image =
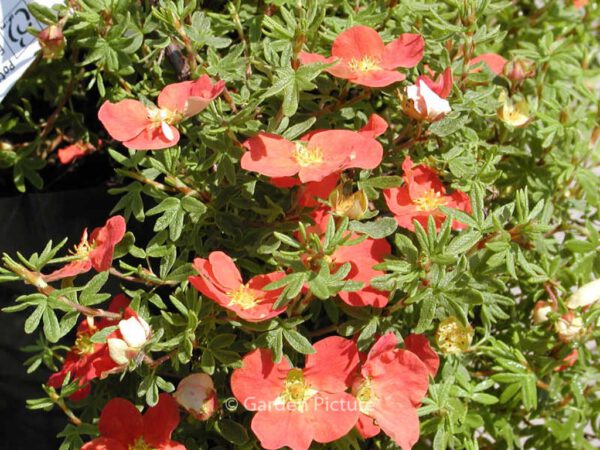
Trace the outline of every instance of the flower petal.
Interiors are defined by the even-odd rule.
[[[394,69],[400,67],[407,68],[411,68],[417,65],[423,57],[424,52],[425,42],[422,36],[418,34],[405,33],[401,35],[396,39],[385,46],[381,63],[382,67],[386,69]]]
[[[128,450],[128,446],[114,439],[102,437],[100,437],[84,444],[81,448],[81,450]]]
[[[210,252],[208,260],[210,264],[210,277],[214,283],[221,287],[226,291],[232,291],[238,288],[243,282],[242,277],[237,267],[231,258],[223,252],[220,251]]]
[[[100,415],[98,426],[101,436],[106,438],[110,438],[118,441],[126,446],[130,446],[143,433],[143,421],[141,413],[138,410],[131,402],[123,398],[112,398],[104,407]]]
[[[386,131],[388,127],[388,123],[382,117],[377,114],[373,113],[369,118],[368,122],[359,130],[359,133],[364,136],[371,138],[376,138],[381,135]]]
[[[491,71],[497,75],[501,74],[507,61],[500,55],[493,53],[485,53],[487,54],[482,54],[474,58],[469,61],[469,66],[476,66],[479,62],[484,62]],[[474,68],[469,70],[472,73],[477,73],[481,71],[481,68]]]
[[[394,70],[373,70],[368,72],[358,73],[350,79],[353,83],[368,87],[376,87],[374,88],[386,87],[394,83],[405,80],[405,76],[404,74]]]
[[[367,26],[357,25],[346,30],[338,35],[332,46],[332,55],[337,58],[341,58],[346,60],[350,60],[354,59],[359,60],[367,56],[373,57],[379,60],[384,52],[385,46],[379,34],[373,29]]]
[[[163,444],[170,442],[171,435],[178,425],[180,420],[179,408],[177,403],[173,397],[163,392],[159,397],[159,401],[155,406],[148,409],[143,416],[143,423],[144,429],[143,433],[144,439],[151,447],[157,447]]]
[[[256,413],[251,422],[251,428],[260,441],[260,445],[267,450],[289,447],[293,450],[308,450],[313,439],[313,435],[309,420],[306,414],[286,409],[280,410],[272,409]]]
[[[109,218],[104,226],[93,230],[90,236],[90,242],[94,243],[94,249],[89,253],[89,258],[95,270],[99,272],[105,271],[111,268],[115,246],[123,239],[126,229],[126,223],[124,217],[119,215]]]
[[[332,393],[345,391],[350,385],[350,380],[356,371],[358,366],[359,361],[358,350],[354,341],[337,336],[332,336],[319,340],[313,346],[316,351],[314,354],[307,355],[304,372],[305,380],[315,389]]]
[[[273,362],[273,356],[271,351],[266,349],[256,349],[243,357],[242,362],[242,367],[234,370],[230,381],[233,394],[245,409],[252,411],[259,409],[259,402],[265,402],[265,404],[274,401],[283,391],[287,374],[291,368],[288,360],[284,358],[277,364]]]
[[[172,135],[172,138],[167,138],[163,132],[161,126],[156,126],[150,125],[143,130],[135,137],[125,141],[123,141],[123,145],[129,149],[140,150],[158,150],[172,147],[178,143],[180,138],[180,133],[174,126],[168,125],[170,131]]]
[[[114,103],[105,101],[98,112],[98,117],[109,134],[115,139],[119,141],[127,141],[132,139],[142,132],[150,123],[147,113],[147,108],[140,102],[135,100],[127,99]]]
[[[346,435],[357,423],[359,414],[359,408],[355,398],[350,394],[343,392],[330,394],[328,393],[319,393],[310,399],[307,403],[307,414],[310,418],[312,432],[314,440],[320,443],[327,443],[335,441]]]
[[[241,163],[241,167],[245,170],[256,172],[269,177],[280,177],[291,176],[297,174],[299,170],[299,165],[293,156],[295,148],[295,144],[278,135],[261,132],[257,135],[245,141],[243,145],[249,150],[242,156]]]
[[[435,351],[432,348],[426,336],[421,334],[409,334],[404,340],[404,348],[409,351],[417,355],[421,359],[428,369],[431,376],[435,377],[439,367],[440,362],[439,357]]]

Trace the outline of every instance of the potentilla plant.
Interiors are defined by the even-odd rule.
[[[4,255],[0,281],[26,283],[31,289],[3,311],[27,315],[24,332],[39,334],[27,372],[48,368],[52,373],[28,407],[41,410],[59,409],[66,414],[60,449],[113,450],[234,448],[437,449],[521,448],[596,449],[600,411],[598,351],[600,301],[598,125],[598,3],[581,1],[321,1],[71,0],[50,10],[32,3],[30,12],[49,28],[38,35],[44,50],[36,66],[11,92],[0,127],[0,165],[12,168],[17,189],[43,188],[39,170],[46,164],[77,165],[101,151],[113,160],[114,209],[104,223],[90,223],[80,242],[50,243],[34,255]],[[34,106],[51,98],[51,117],[40,117]],[[146,228],[151,236],[143,239],[129,230]]]

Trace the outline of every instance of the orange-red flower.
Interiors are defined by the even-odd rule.
[[[66,356],[61,370],[51,375],[48,381],[48,385],[57,388],[61,386],[66,376],[70,375],[70,381],[76,381],[81,388],[69,397],[76,402],[88,396],[90,389],[89,382],[106,374],[117,368],[117,364],[113,362],[109,355],[106,343],[93,343],[90,338],[99,331],[110,326],[117,325],[117,321],[104,318],[99,320],[90,317],[80,323],[77,330],[75,343]],[[112,301],[108,309],[111,312],[119,312],[128,307],[129,301],[123,294],[119,294]]]
[[[383,156],[383,149],[380,143],[374,139],[358,132],[347,130],[327,130],[310,133],[296,142],[292,142],[280,136],[262,132],[244,142],[243,146],[249,150],[241,158],[241,167],[246,170],[256,172],[269,177],[279,178],[298,175],[301,182],[320,181],[329,175],[351,168],[373,169],[379,165]]]
[[[419,34],[403,34],[398,38],[386,45],[378,33],[370,27],[358,25],[348,29],[337,36],[332,46],[331,57],[327,58],[319,54],[302,52],[298,55],[302,64],[319,63],[336,63],[325,70],[334,76],[340,78],[347,79],[353,83],[369,87],[384,87],[405,79],[405,75],[397,71],[398,67],[407,68],[415,67],[423,56],[425,42]]]
[[[479,62],[484,62],[491,71],[497,75],[503,74],[504,67],[507,62],[505,58],[500,55],[493,53],[485,53],[487,54],[482,54],[474,58],[469,61],[469,66],[476,66]],[[477,67],[470,70],[471,73],[476,73],[481,71],[481,68]]]
[[[171,435],[178,425],[180,420],[178,405],[170,395],[164,393],[159,395],[159,401],[155,406],[150,408],[142,415],[133,403],[123,398],[113,398],[105,405],[100,415],[98,426],[100,433],[99,437],[83,445],[80,450],[135,450],[139,449],[174,450],[187,450],[183,444],[171,440]]]
[[[388,304],[388,293],[376,289],[370,286],[370,283],[373,278],[384,275],[384,272],[374,269],[373,266],[382,263],[387,255],[391,254],[391,247],[386,239],[378,239],[368,238],[358,244],[338,247],[331,256],[332,264],[338,267],[347,262],[351,264],[351,270],[345,279],[353,281],[363,282],[364,286],[359,291],[340,291],[338,295],[346,304],[353,306],[370,306],[381,308]],[[357,238],[359,235],[353,235],[352,238]]]
[[[393,214],[399,226],[414,231],[414,219],[425,227],[429,216],[434,217],[438,230],[445,219],[445,214],[440,211],[440,206],[457,209],[469,213],[470,209],[469,197],[463,192],[458,190],[448,195],[444,186],[433,169],[423,165],[414,166],[411,158],[407,157],[402,166],[404,173],[403,177],[405,184],[400,187],[383,190],[387,206]],[[452,229],[462,229],[467,226],[457,221],[453,221]]]
[[[241,274],[230,257],[221,251],[211,252],[208,259],[196,258],[192,264],[199,275],[188,277],[191,284],[201,293],[223,307],[234,312],[241,319],[251,322],[258,322],[272,318],[283,312],[286,308],[272,309],[281,291],[281,289],[266,291],[262,288],[286,275],[282,272],[275,272],[255,276],[246,283],[243,282]]]
[[[176,145],[180,137],[178,129],[173,126],[184,119],[197,114],[207,107],[223,90],[225,85],[222,80],[214,83],[206,74],[194,81],[187,81],[167,85],[160,93],[157,100],[158,106],[146,106],[139,101],[128,99],[113,103],[105,101],[98,112],[98,117],[108,132],[115,140],[120,141],[128,148],[138,150],[152,150],[168,148]]]
[[[62,148],[57,151],[57,155],[59,160],[62,164],[69,164],[76,159],[80,158],[93,151],[95,147],[89,143],[81,141],[77,141],[77,142],[66,147]]]
[[[313,440],[320,443],[329,443],[341,438],[353,428],[358,418],[358,407],[356,399],[346,391],[350,385],[350,378],[355,371],[359,361],[357,348],[353,341],[336,336],[332,336],[314,343],[315,353],[307,356],[304,369],[293,368],[285,357],[278,363],[274,363],[271,351],[264,349],[258,349],[251,352],[243,358],[242,367],[234,370],[231,379],[231,387],[235,397],[248,411],[256,411],[250,426],[264,449],[276,449],[286,446],[294,450],[307,450]]]
[[[335,187],[339,178],[339,173],[335,172],[318,181],[309,182],[302,185],[298,192],[299,205],[307,207],[312,206],[318,206],[320,203],[315,200],[310,200],[311,196],[319,197],[325,199]],[[376,114],[372,114],[369,118],[368,122],[357,132],[366,138],[375,139],[381,135],[387,130],[388,126],[387,122],[380,116]],[[370,147],[359,153],[363,160],[379,160],[378,165],[383,157],[383,149],[379,146],[371,144]],[[284,176],[286,177],[275,177],[270,180],[272,184],[280,188],[287,188],[302,184],[302,182],[296,177]],[[329,130],[318,129],[310,132],[302,136],[299,140],[305,142],[318,133],[327,131]]]
[[[397,340],[393,333],[388,333],[377,340],[364,360],[359,373],[353,383],[352,392],[358,400],[360,414],[356,428],[364,438],[374,437],[382,430],[399,446],[404,450],[409,450],[419,439],[419,422],[417,409],[428,388],[429,369],[414,352],[396,348]]]
[[[61,268],[43,277],[47,281],[53,281],[68,277],[75,276],[87,272],[92,268],[99,272],[105,271],[111,268],[115,246],[121,241],[125,233],[126,227],[125,219],[121,216],[115,216],[108,219],[104,226],[94,229],[88,238],[87,228],[84,232],[80,243],[76,246],[74,255],[76,259],[70,262]]]

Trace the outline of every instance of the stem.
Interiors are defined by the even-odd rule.
[[[56,394],[56,393],[51,391],[49,394],[49,398],[62,410],[72,423],[76,426],[81,426],[82,422],[65,403],[63,399]]]
[[[5,267],[20,277],[25,283],[35,286],[38,292],[49,298],[56,289],[44,281],[43,276],[38,272],[31,271],[14,261],[8,255],[4,254],[3,259]],[[70,300],[60,295],[55,297],[57,301],[82,314],[91,317],[103,317],[118,321],[122,318],[121,314],[103,310],[87,307]]]
[[[175,285],[179,283],[175,281],[167,281],[159,280],[161,281],[156,281],[149,279],[136,277],[131,275],[126,275],[121,272],[115,268],[110,268],[109,270],[110,274],[119,278],[126,281],[144,284],[150,286]]]

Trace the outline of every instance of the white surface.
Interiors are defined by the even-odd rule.
[[[37,52],[40,48],[36,38],[26,31],[31,26],[41,30],[44,26],[36,20],[27,9],[28,3],[37,3],[49,7],[55,4],[62,3],[62,0],[0,0],[0,103],[15,83],[23,74],[33,61]]]

